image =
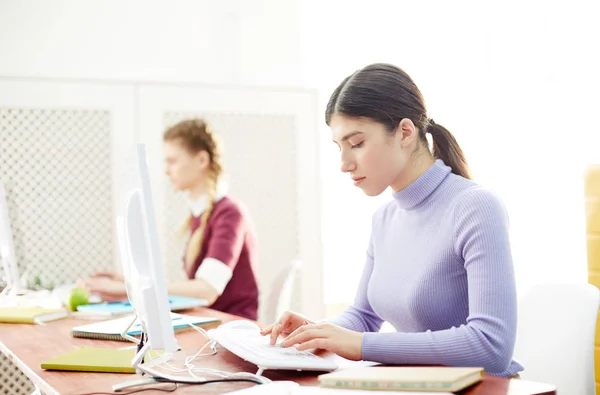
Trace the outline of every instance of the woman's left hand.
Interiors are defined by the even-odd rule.
[[[299,350],[315,349],[315,348],[328,350],[337,354],[344,358],[357,361],[362,359],[362,341],[363,333],[349,330],[330,323],[319,323],[304,325],[300,327],[290,334],[279,346],[284,347],[295,346]]]

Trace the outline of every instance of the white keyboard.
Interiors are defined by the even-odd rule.
[[[210,336],[215,339],[224,347],[241,358],[256,365],[263,370],[270,369],[323,371],[332,371],[338,368],[337,364],[307,351],[299,351],[293,347],[287,348],[282,348],[277,345],[270,345],[270,336],[261,336],[259,327],[250,321],[241,320],[224,324],[215,329],[209,331]]]

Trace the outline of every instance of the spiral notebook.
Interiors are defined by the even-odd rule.
[[[124,341],[129,341],[121,336],[121,334],[131,322],[134,316],[123,317],[74,327],[71,331],[71,336],[79,338],[88,338],[101,340]],[[193,329],[190,325],[194,325],[205,329],[218,326],[221,320],[214,317],[201,317],[171,313],[172,323],[175,332],[183,331]],[[137,320],[127,333],[132,336],[137,336],[141,334],[141,325]]]

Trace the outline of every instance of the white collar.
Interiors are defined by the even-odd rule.
[[[208,206],[209,202],[209,198],[208,194],[203,194],[194,199],[192,199],[188,194],[188,203],[190,207],[191,212],[193,216],[197,217],[205,211]],[[226,186],[224,182],[219,182],[217,185],[217,189],[214,198],[215,203],[222,199],[226,193]]]

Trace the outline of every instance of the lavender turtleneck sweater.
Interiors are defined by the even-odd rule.
[[[427,171],[409,186],[393,195],[395,199],[374,213],[371,237],[366,261],[354,304],[332,322],[355,331],[365,332],[362,341],[362,358],[366,360],[390,364],[432,364],[454,366],[481,366],[487,373],[502,376],[512,376],[524,368],[512,358],[516,334],[517,316],[515,281],[508,232],[508,219],[503,205],[494,194],[471,181],[456,175],[441,160],[437,160]],[[398,332],[378,333],[383,321],[389,321]]]

